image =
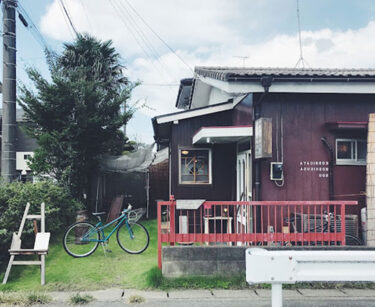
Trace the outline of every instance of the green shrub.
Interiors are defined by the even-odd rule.
[[[46,231],[51,232],[52,236],[60,231],[74,220],[76,213],[82,206],[79,202],[75,201],[63,188],[50,181],[42,181],[35,183],[22,183],[18,182],[6,183],[0,183],[0,255],[6,255],[12,239],[13,232],[17,232],[19,228],[27,201],[31,204],[29,214],[40,214],[40,203],[45,202],[46,226]],[[34,241],[33,236],[33,223],[30,221],[26,221],[22,237],[23,247],[31,247]],[[27,246],[28,241],[31,246]]]

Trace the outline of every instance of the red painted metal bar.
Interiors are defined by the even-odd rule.
[[[347,205],[357,205],[357,201],[230,201],[206,201],[198,210],[176,210],[176,201],[172,196],[170,201],[162,201],[157,203],[158,251],[158,265],[161,269],[162,261],[162,243],[173,245],[177,242],[182,243],[196,243],[207,244],[217,242],[221,242],[229,244],[254,245],[262,244],[279,246],[290,245],[335,245],[340,244],[345,246],[345,211]],[[183,214],[187,217],[187,233],[180,233],[179,229],[186,229],[186,227],[177,227],[176,220],[180,223],[180,218]],[[166,212],[166,217],[162,221],[162,212]]]

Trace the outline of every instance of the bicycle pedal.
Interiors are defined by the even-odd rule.
[[[108,249],[104,250],[108,253],[112,253],[112,250]]]

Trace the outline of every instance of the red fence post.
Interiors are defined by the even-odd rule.
[[[341,219],[341,227],[342,237],[341,241],[342,245],[346,245],[345,239],[346,231],[346,225],[345,216],[346,218],[345,209],[345,203],[342,203],[341,206],[342,210],[341,211],[342,216]]]
[[[162,250],[161,233],[161,204],[162,203],[158,202],[157,207],[157,220],[158,238],[158,266],[160,270],[162,267],[162,263],[161,254]]]
[[[175,212],[176,202],[173,195],[170,195],[170,239],[169,241],[172,246],[174,245],[176,241],[175,230]]]

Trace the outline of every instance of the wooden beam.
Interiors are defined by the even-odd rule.
[[[13,265],[40,265],[43,263],[40,261],[13,261]]]

